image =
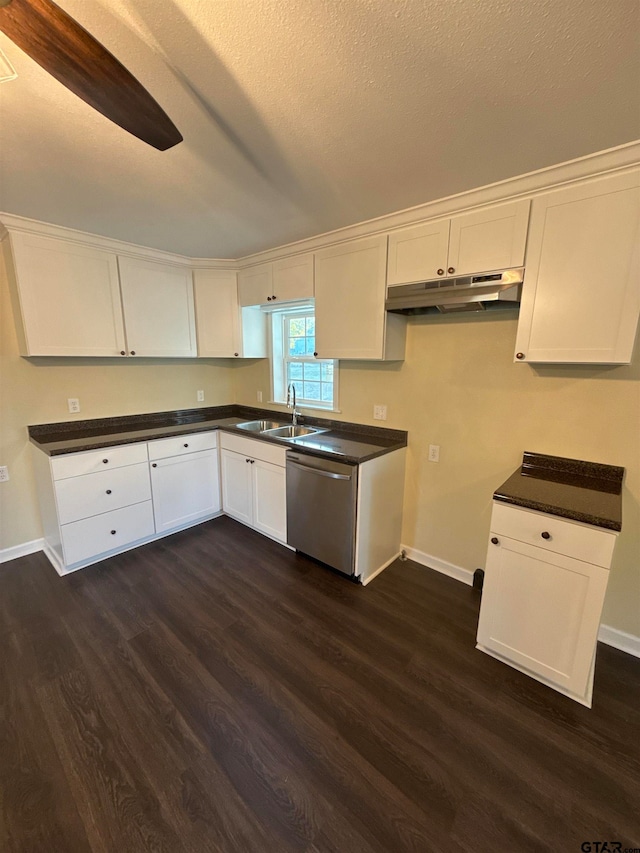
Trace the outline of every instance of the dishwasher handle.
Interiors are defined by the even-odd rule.
[[[324,477],[339,480],[344,480],[348,481],[352,479],[352,474],[347,475],[335,473],[313,467],[307,466],[291,460],[288,460],[287,464],[292,467],[300,469],[306,472],[312,473]]]

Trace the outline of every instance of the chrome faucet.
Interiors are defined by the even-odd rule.
[[[289,383],[287,391],[287,408],[292,409],[292,423],[294,426],[297,425],[300,414],[296,408],[296,391],[294,383]]]

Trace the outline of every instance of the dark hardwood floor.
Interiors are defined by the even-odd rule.
[[[409,562],[397,562],[365,589],[225,518],[221,518],[60,579],[41,553],[0,567],[0,850],[56,853],[154,851],[206,853],[210,851],[336,853],[424,851],[514,853],[521,851],[580,851],[584,841],[620,842],[622,849],[640,847],[640,661],[608,647],[599,646],[593,710],[582,707],[474,649],[479,594],[464,585]]]

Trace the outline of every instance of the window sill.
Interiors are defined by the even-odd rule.
[[[297,404],[295,408],[314,411],[325,412],[342,413],[342,409],[323,406],[313,406],[306,404]],[[267,403],[277,405],[286,406],[286,401],[274,400],[269,400]]]

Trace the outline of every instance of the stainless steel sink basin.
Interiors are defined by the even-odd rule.
[[[255,421],[243,422],[235,425],[239,428],[254,432],[263,432],[277,428],[282,427],[282,421],[264,420],[257,420]]]
[[[288,425],[266,431],[269,436],[286,439],[296,438],[305,436],[326,431],[327,430],[298,425]]]

